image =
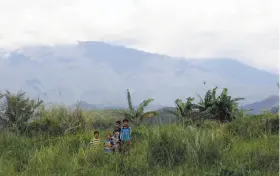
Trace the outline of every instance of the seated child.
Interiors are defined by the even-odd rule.
[[[113,144],[113,151],[115,152],[119,152],[120,142],[119,136],[119,132],[114,131],[113,134],[112,140]]]
[[[95,149],[99,148],[100,146],[99,132],[98,131],[94,131],[94,137],[93,138],[90,142],[90,143],[93,147]]]
[[[106,138],[104,141],[104,151],[107,152],[111,152],[112,150],[113,143],[111,138],[111,134],[109,133],[107,133]]]

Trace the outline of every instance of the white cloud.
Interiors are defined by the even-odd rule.
[[[198,0],[194,1],[186,0],[120,0],[116,1],[104,0],[26,0],[22,1],[14,0],[0,0],[0,48],[9,48],[20,47],[25,45],[44,44],[75,43],[78,40],[106,40],[115,41],[148,51],[155,52],[177,56],[192,57],[234,57],[249,64],[260,68],[269,69],[274,69],[279,68],[277,64],[279,57],[278,43],[279,39],[278,32],[276,8],[280,5],[278,1],[274,0],[214,0],[210,1],[206,0]]]

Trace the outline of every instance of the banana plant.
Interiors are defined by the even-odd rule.
[[[128,106],[128,110],[124,111],[123,113],[125,118],[126,118],[130,121],[135,125],[138,126],[142,123],[145,118],[151,118],[157,116],[159,113],[156,111],[151,111],[145,112],[145,108],[155,99],[149,99],[145,100],[141,103],[140,104],[136,109],[133,106],[132,101],[131,94],[128,88],[127,91],[127,96]]]

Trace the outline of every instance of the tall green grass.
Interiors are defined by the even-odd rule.
[[[279,141],[278,134],[266,132],[263,128],[267,125],[258,119],[253,119],[253,122],[247,123],[247,120],[237,120],[227,124],[221,124],[210,121],[205,123],[202,127],[198,128],[190,126],[186,127],[177,124],[173,124],[157,126],[143,126],[133,130],[132,143],[131,149],[129,155],[111,154],[106,154],[102,150],[96,151],[91,148],[89,144],[90,140],[93,136],[93,129],[83,130],[72,133],[61,135],[39,135],[31,137],[20,136],[9,132],[0,132],[0,175],[68,175],[103,175],[110,176],[118,175],[141,176],[172,175],[176,176],[225,175],[236,175],[273,176],[279,175]],[[103,130],[101,134],[102,139],[105,132],[108,132]],[[259,121],[258,128],[254,127]]]

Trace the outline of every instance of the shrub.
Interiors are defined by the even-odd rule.
[[[3,95],[0,91],[0,124],[5,128],[9,128],[9,129],[18,133],[24,133],[26,129],[28,121],[33,118],[34,118],[39,108],[43,102],[44,101],[42,101],[38,99],[37,101],[30,99],[29,98],[25,96],[25,92],[20,91],[16,94],[14,94],[8,91],[7,91]]]
[[[26,133],[27,136],[41,135],[45,135],[56,136],[67,134],[75,134],[79,132],[84,131],[86,126],[86,121],[84,116],[82,110],[77,108],[74,110],[70,110],[64,107],[54,107],[49,110],[48,111],[43,109],[44,110],[40,114],[44,117],[43,118],[30,122],[28,125]]]
[[[111,120],[113,119],[105,119],[97,118],[99,119],[95,119],[90,123],[92,123],[92,127],[95,129],[103,130],[106,129],[112,128],[114,125],[114,121]]]
[[[37,120],[30,123],[27,128],[26,135],[32,137],[30,136],[47,135],[54,136],[58,136],[62,134],[63,134],[63,128],[59,125],[59,121],[54,119],[45,118],[43,119]]]
[[[278,134],[279,132],[279,115],[278,115],[274,117],[269,119],[266,119],[266,128],[268,131],[269,132],[273,134]]]

